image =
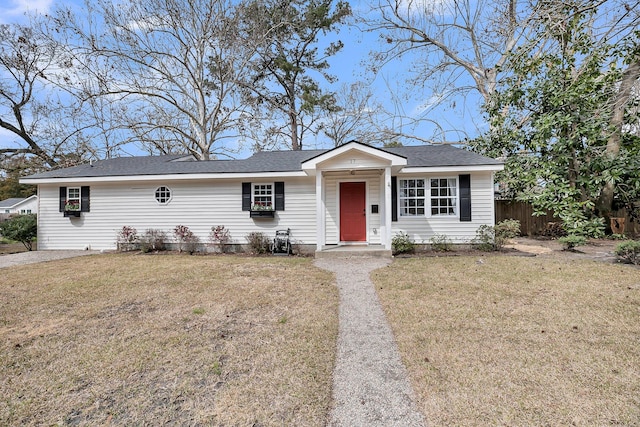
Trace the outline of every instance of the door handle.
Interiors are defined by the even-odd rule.
[[[363,209],[363,216],[366,216],[366,209],[367,208]]]

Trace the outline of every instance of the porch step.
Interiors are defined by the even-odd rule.
[[[348,258],[357,257],[388,258],[392,258],[392,251],[384,249],[380,246],[329,246],[315,252],[315,257],[318,259],[329,259]]]

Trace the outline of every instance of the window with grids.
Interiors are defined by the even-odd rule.
[[[253,184],[253,199],[252,201],[253,209],[259,208],[264,209],[273,209],[273,184]]]
[[[80,187],[67,187],[67,196],[65,206],[66,211],[81,211],[81,191]]]
[[[425,215],[425,179],[405,179],[400,181],[399,198],[399,211],[401,216],[421,216]]]
[[[431,216],[452,216],[457,214],[457,180],[454,178],[430,178],[430,186]]]
[[[170,202],[171,198],[171,191],[168,187],[164,186],[161,186],[156,189],[155,193],[155,197],[156,201],[160,204],[167,204]]]

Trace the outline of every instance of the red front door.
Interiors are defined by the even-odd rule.
[[[340,185],[340,241],[366,241],[366,204],[365,192],[366,187],[365,182],[342,182]]]

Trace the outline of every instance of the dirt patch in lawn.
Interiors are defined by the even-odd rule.
[[[337,329],[338,294],[331,275],[313,266],[310,259],[171,256],[150,256],[127,254],[111,254],[39,264],[37,269],[28,266],[4,268],[0,286],[0,425],[325,425],[331,402],[331,375],[334,364]]]
[[[429,425],[636,425],[640,424],[640,280],[637,268],[584,259],[558,257],[552,254],[533,257],[498,256],[479,257],[474,256],[398,259],[390,266],[373,273],[374,283],[397,340],[405,364],[408,368],[419,405]]]

